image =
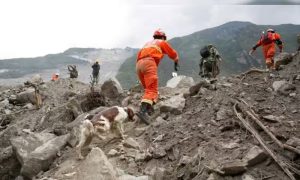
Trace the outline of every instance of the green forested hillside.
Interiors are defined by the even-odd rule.
[[[212,44],[217,47],[224,60],[221,65],[221,71],[222,75],[226,75],[234,73],[238,73],[246,70],[252,67],[256,67],[264,65],[262,57],[261,48],[258,48],[253,57],[249,56],[248,52],[251,48],[258,40],[262,31],[268,28],[272,28],[281,34],[285,46],[284,51],[293,52],[297,49],[296,35],[300,32],[300,25],[285,24],[283,25],[256,25],[249,22],[230,22],[220,26],[200,31],[187,36],[174,38],[168,41],[178,51],[180,58],[180,64],[181,68],[178,74],[190,76],[195,78],[199,78],[198,74],[199,70],[199,62],[200,56],[199,52],[200,48],[207,44]],[[127,59],[122,65],[117,76],[123,86],[128,88],[135,84],[137,80],[135,73],[135,62],[136,56]],[[168,79],[170,79],[173,68],[173,62],[166,57],[161,63],[159,67],[160,85],[164,85]]]

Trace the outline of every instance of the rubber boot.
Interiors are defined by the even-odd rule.
[[[145,124],[149,125],[150,123],[148,119],[147,113],[148,111],[147,109],[149,105],[152,106],[148,103],[144,102],[141,103],[140,111],[136,114]]]
[[[150,117],[151,116],[154,114],[154,110],[153,105],[147,103],[147,113]]]

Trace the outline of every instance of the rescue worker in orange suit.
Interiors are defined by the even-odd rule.
[[[56,74],[52,74],[51,81],[57,81],[59,78],[59,73],[54,73]]]
[[[267,67],[270,70],[275,68],[274,63],[274,57],[276,49],[275,44],[277,45],[281,53],[283,49],[283,43],[279,34],[277,33],[272,29],[268,29],[266,33],[263,32],[260,39],[259,40],[249,53],[250,55],[255,51],[257,47],[262,46],[263,48],[263,52]]]
[[[174,62],[174,68],[176,72],[178,69],[178,63],[179,59],[178,54],[170,45],[166,40],[167,40],[166,34],[160,29],[154,32],[152,41],[146,43],[142,49],[138,53],[136,63],[136,71],[140,81],[144,89],[144,94],[142,98],[141,103],[140,109],[137,115],[146,125],[150,124],[148,115],[150,115],[154,112],[153,105],[157,102],[158,98],[158,67],[160,62],[163,58],[166,53]]]

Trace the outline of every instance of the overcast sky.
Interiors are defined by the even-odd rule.
[[[186,35],[203,29],[220,25],[229,21],[249,21],[258,24],[284,24],[289,23],[296,24],[300,24],[300,0],[262,0],[258,1],[242,0],[0,0],[0,59],[20,57],[32,57],[61,52],[71,47],[84,47],[105,48],[124,47],[128,46],[133,47],[141,47],[144,43],[152,38],[153,31],[158,28],[162,28],[167,34],[168,38]],[[290,5],[280,5],[282,1]],[[260,4],[268,4],[273,3],[278,5],[262,5]],[[255,5],[245,5],[247,4],[257,4]]]

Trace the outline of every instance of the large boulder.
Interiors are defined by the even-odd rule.
[[[161,102],[160,111],[163,112],[170,112],[174,114],[178,115],[182,113],[184,106],[185,108],[185,103],[186,101],[182,93],[178,95],[174,96],[169,99],[165,101]]]
[[[284,80],[280,81],[274,81],[272,85],[273,88],[275,92],[279,92],[278,93],[283,95],[287,95],[292,91],[296,89],[295,85],[291,84]]]
[[[72,178],[75,180],[93,180],[97,179],[110,180],[117,180],[117,175],[116,171],[112,165],[107,158],[103,151],[99,148],[93,148],[84,161],[77,168],[77,172],[76,177]]]
[[[69,138],[69,135],[57,136],[53,134],[49,133],[33,133],[31,132],[27,135],[14,138],[11,139],[11,143],[15,153],[18,159],[22,166],[21,170],[21,174],[29,178],[32,178],[41,171],[46,171],[54,160],[58,151],[62,149],[66,144]]]
[[[112,78],[108,80],[104,82],[104,83],[101,88],[101,91],[104,96],[109,98],[113,98],[113,99],[117,97],[124,92],[123,91],[123,90],[121,85],[117,79],[116,78]]]
[[[182,76],[176,76],[178,77],[174,77],[168,81],[166,87],[175,88],[188,88],[194,85],[195,83],[192,77]]]
[[[300,138],[295,137],[291,137],[286,143],[288,145],[295,147],[300,147]]]
[[[267,155],[262,149],[257,146],[255,146],[251,148],[248,152],[244,158],[244,161],[247,162],[248,166],[253,166],[257,164],[262,162],[267,159],[268,156]]]
[[[291,54],[284,52],[282,53],[281,53],[274,58],[275,65],[276,69],[281,65],[286,65],[290,63],[293,59],[293,58],[292,54]]]
[[[30,80],[31,83],[35,84],[39,84],[43,83],[43,80],[41,76],[39,75],[41,74],[37,74],[33,76],[32,76]]]
[[[18,104],[24,104],[29,103],[36,104],[35,90],[32,88],[28,88],[27,90],[18,94],[17,94],[16,98],[13,103]]]
[[[212,84],[208,81],[207,80],[203,80],[198,83],[189,88],[189,92],[190,96],[194,96],[194,95],[198,94],[198,93],[202,87],[205,88],[209,89],[213,89],[213,88]]]
[[[224,172],[224,175],[236,175],[244,173],[247,169],[247,163],[243,161],[235,161],[231,162],[227,162],[222,165],[221,170],[222,171]]]

